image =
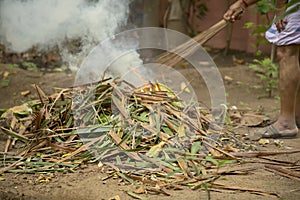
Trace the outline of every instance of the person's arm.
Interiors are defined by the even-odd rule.
[[[254,4],[260,0],[238,0],[233,4],[232,4],[228,10],[226,12],[223,17],[225,20],[233,22],[238,19],[240,18],[240,14],[235,14],[237,13],[241,13],[238,11],[242,10],[244,11],[247,7],[253,4]]]

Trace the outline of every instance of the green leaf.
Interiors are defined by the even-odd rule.
[[[225,164],[231,163],[235,163],[238,161],[236,160],[222,160],[218,162],[218,166],[221,166]]]
[[[178,132],[177,130],[178,134],[178,138],[179,136],[181,138],[186,136],[185,131],[185,127],[183,123],[181,123],[178,128]]]
[[[136,199],[145,200],[147,200],[147,198],[142,197],[139,195],[138,195],[135,193],[131,191],[127,191],[127,194],[132,197]]]
[[[217,160],[210,156],[206,156],[205,159],[207,161],[211,162],[211,163],[216,165],[217,167],[219,163]]]
[[[2,79],[0,82],[0,85],[2,88],[7,87],[9,86],[10,80],[11,79],[4,79],[6,78]]]
[[[195,142],[194,142],[191,148],[191,154],[196,154],[201,148],[201,142],[199,141]]]
[[[134,180],[130,178],[121,172],[117,172],[117,175],[125,180],[126,180],[130,183],[133,184],[134,182]]]
[[[169,129],[171,128],[166,127],[162,127],[163,132],[171,136],[173,136],[173,132]]]
[[[260,33],[265,33],[267,29],[267,27],[264,27],[262,26],[257,28],[253,31],[252,32],[251,34],[253,35],[262,34]]]
[[[4,113],[9,109],[0,109],[0,116],[4,115],[2,114]]]
[[[37,70],[38,68],[36,64],[31,62],[22,62],[21,64],[24,68],[28,69],[32,69]]]
[[[167,142],[161,141],[159,144],[152,146],[148,152],[145,154],[149,157],[157,157],[161,151],[163,147],[166,143]]]
[[[32,114],[33,111],[32,110],[27,103],[25,103],[19,106],[15,106],[11,108],[10,108],[5,112],[1,115],[1,118],[7,118],[9,116],[9,112],[12,112],[14,115],[27,116],[31,114]]]
[[[14,138],[16,138],[24,142],[27,142],[28,140],[29,139],[24,136],[14,132],[15,131],[12,131],[3,127],[0,127],[0,130],[1,128],[3,132],[8,135]]]
[[[246,29],[253,28],[255,24],[256,23],[251,22],[247,22],[244,24],[244,28],[248,28]]]

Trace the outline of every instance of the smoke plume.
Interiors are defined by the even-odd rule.
[[[37,46],[42,49],[50,47],[54,45],[61,44],[65,39],[80,38],[84,39],[86,44],[98,42],[114,34],[118,27],[126,23],[129,10],[129,0],[62,0],[2,0],[0,3],[0,38],[2,43],[12,50],[20,52],[25,51],[33,46]]]
[[[70,68],[76,70],[92,49],[102,41],[110,37],[124,29],[128,20],[130,4],[133,0],[0,0],[0,42],[10,49],[17,52],[23,52],[34,46],[41,50],[46,50],[55,46],[59,47],[63,61],[68,64]],[[95,79],[84,74],[92,74],[96,80],[100,77],[99,74],[104,71],[107,66],[103,66],[102,63],[108,63],[109,59],[120,53],[120,44],[109,44],[104,47],[107,54],[96,55],[93,59],[88,61],[88,65],[76,73],[85,77],[84,83]],[[136,77],[132,75],[128,75],[131,66],[135,63],[142,64],[138,53],[134,51],[114,60],[115,64],[110,68],[110,74],[114,77],[127,75],[127,79],[136,83]],[[74,53],[64,46],[66,41],[69,41],[73,39],[80,39],[80,50]]]

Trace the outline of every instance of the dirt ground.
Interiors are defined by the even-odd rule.
[[[35,199],[48,200],[53,199],[76,200],[113,199],[133,199],[125,192],[129,190],[134,190],[137,186],[125,184],[118,179],[109,179],[105,181],[101,180],[106,175],[101,173],[96,165],[90,165],[71,173],[53,173],[51,179],[48,183],[38,183],[38,178],[39,174],[14,174],[6,173],[0,176],[0,199]],[[261,89],[257,89],[253,86],[260,84],[260,80],[256,77],[254,72],[248,68],[247,63],[253,59],[251,55],[238,52],[234,52],[227,56],[223,56],[221,52],[210,52],[215,61],[224,80],[227,96],[227,101],[229,106],[235,106],[239,109],[244,110],[261,111],[272,120],[275,120],[279,110],[279,102],[274,98],[265,98],[266,93]],[[5,72],[9,82],[2,82],[0,89],[0,108],[8,108],[26,101],[26,100],[37,97],[32,84],[37,84],[48,94],[52,94],[55,87],[64,88],[62,87],[72,86],[74,79],[74,75],[62,72],[50,73],[44,73],[37,71],[29,71],[18,68],[14,68],[9,65],[0,64],[0,73],[2,77]],[[246,167],[255,167],[248,175],[227,175],[220,178],[217,182],[225,185],[276,193],[280,195],[280,199],[289,200],[295,200],[300,199],[300,181],[285,177],[277,174],[266,169],[263,163],[256,162],[240,165]],[[176,200],[187,199],[194,200],[199,199],[228,200],[241,199],[250,200],[276,199],[277,197],[256,194],[249,192],[223,190],[217,191],[210,191],[210,197],[207,191],[203,190],[191,190],[189,187],[182,190],[171,190],[171,196],[167,196],[162,194],[156,195],[147,194],[143,196],[149,199],[171,199]],[[294,139],[281,139],[282,145],[276,146],[274,140],[270,140],[270,144],[261,145],[256,141],[250,141],[255,145],[258,150],[273,151],[300,149],[300,134]],[[201,91],[198,99],[206,103],[209,99],[204,82],[200,80],[199,82],[192,83],[194,90]],[[299,161],[300,157],[300,153],[272,156],[272,158],[284,161],[295,162]],[[256,128],[243,127],[236,130],[240,134],[253,133]],[[193,75],[190,68],[178,68],[181,72],[193,80]],[[245,64],[238,64],[232,61],[232,55],[245,60]],[[0,131],[0,137],[2,146],[6,140]],[[31,92],[27,96],[21,95],[21,93],[28,90]]]

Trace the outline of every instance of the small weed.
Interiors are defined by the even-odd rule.
[[[38,69],[37,65],[35,63],[29,62],[22,62],[21,65],[22,67],[28,70],[32,70],[37,71]]]
[[[262,55],[262,50],[261,52],[260,47],[264,45],[270,43],[264,38],[265,33],[269,28],[272,22],[272,18],[269,16],[270,10],[272,13],[275,9],[275,0],[260,0],[260,1],[256,3],[256,12],[260,13],[263,16],[258,23],[248,22],[245,23],[244,28],[249,29],[254,29],[251,33],[251,35],[255,36],[256,39],[254,43],[250,44],[255,50],[256,48],[256,53],[257,57]]]
[[[9,64],[8,63],[7,68],[12,70],[13,69],[19,67],[17,64]]]
[[[254,60],[254,64],[249,65],[249,69],[250,68],[257,72],[257,76],[260,78],[263,83],[263,87],[268,94],[268,97],[271,98],[273,94],[274,89],[278,88],[277,87],[278,71],[278,66],[274,63],[272,62],[270,58],[266,58],[261,60],[255,59]]]
[[[10,79],[5,78],[7,79],[2,79],[0,82],[0,87],[2,88],[10,86],[9,85]]]

